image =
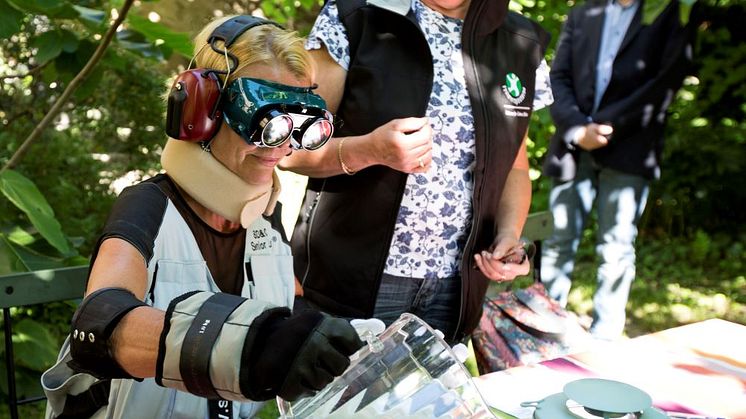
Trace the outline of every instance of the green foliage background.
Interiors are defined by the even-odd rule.
[[[165,105],[161,99],[170,77],[188,63],[191,36],[215,15],[258,11],[306,34],[320,6],[320,0],[270,0],[191,2],[186,0],[141,1],[131,11],[99,66],[62,110],[62,114],[13,171],[0,174],[0,274],[84,263],[123,179],[130,182],[155,174],[164,137],[162,130]],[[632,288],[628,333],[635,335],[713,316],[746,323],[745,228],[746,179],[743,168],[746,155],[746,5],[736,0],[699,0],[689,19],[698,29],[694,76],[687,79],[671,108],[662,180],[654,184],[638,244],[638,279]],[[0,166],[6,163],[90,57],[109,23],[111,10],[120,8],[124,0],[0,0]],[[74,301],[12,309],[19,392],[26,397],[39,394],[38,373],[51,365],[67,328]],[[546,210],[550,181],[540,175],[541,162],[554,129],[547,109],[532,115],[529,150],[534,186],[533,211]],[[550,66],[560,28],[575,1],[513,0],[510,7],[540,22],[554,37],[546,56]],[[591,225],[581,247],[571,307],[581,313],[588,313],[595,278],[594,231]],[[23,186],[26,208],[11,200],[15,173],[31,182]],[[4,365],[0,364],[0,393],[7,393]],[[25,409],[24,417],[38,416],[38,406]],[[36,209],[41,208],[39,223],[28,216]],[[0,417],[4,416],[5,404],[0,405]],[[40,198],[30,191],[37,187]]]

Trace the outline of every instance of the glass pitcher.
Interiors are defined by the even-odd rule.
[[[494,418],[473,382],[469,373],[455,355],[448,344],[426,323],[414,315],[405,313],[378,337],[370,333],[362,336],[369,343],[351,357],[351,365],[343,374],[314,396],[289,403],[278,397],[277,401],[282,418],[462,418]]]

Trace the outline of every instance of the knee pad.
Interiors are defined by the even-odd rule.
[[[70,340],[70,351],[72,359],[68,364],[73,370],[90,374],[100,379],[115,378],[134,378],[121,368],[114,358],[111,343],[111,336],[114,330],[124,316],[132,310],[146,304],[135,297],[133,293],[123,288],[103,288],[92,293],[85,298],[73,315]]]

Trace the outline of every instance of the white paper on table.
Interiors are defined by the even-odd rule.
[[[541,365],[537,365],[530,367],[517,367],[503,371],[484,375],[473,379],[476,385],[488,405],[492,407],[521,419],[532,419],[534,407],[521,407],[521,402],[532,401],[539,401],[550,395],[562,392],[563,388],[567,383],[579,379],[579,375],[560,372]]]

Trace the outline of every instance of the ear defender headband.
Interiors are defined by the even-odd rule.
[[[275,22],[248,15],[234,17],[224,22],[215,29],[208,38],[207,43],[214,51],[226,57],[228,71],[222,71],[211,69],[191,69],[191,62],[188,70],[178,75],[171,88],[168,99],[166,122],[166,133],[173,138],[193,142],[210,140],[217,132],[222,121],[221,102],[225,85],[221,85],[220,75],[224,75],[226,82],[232,70],[238,67],[238,59],[227,50],[241,34],[256,26],[271,24],[283,28]],[[221,50],[216,45],[218,40],[223,41],[225,50]]]

